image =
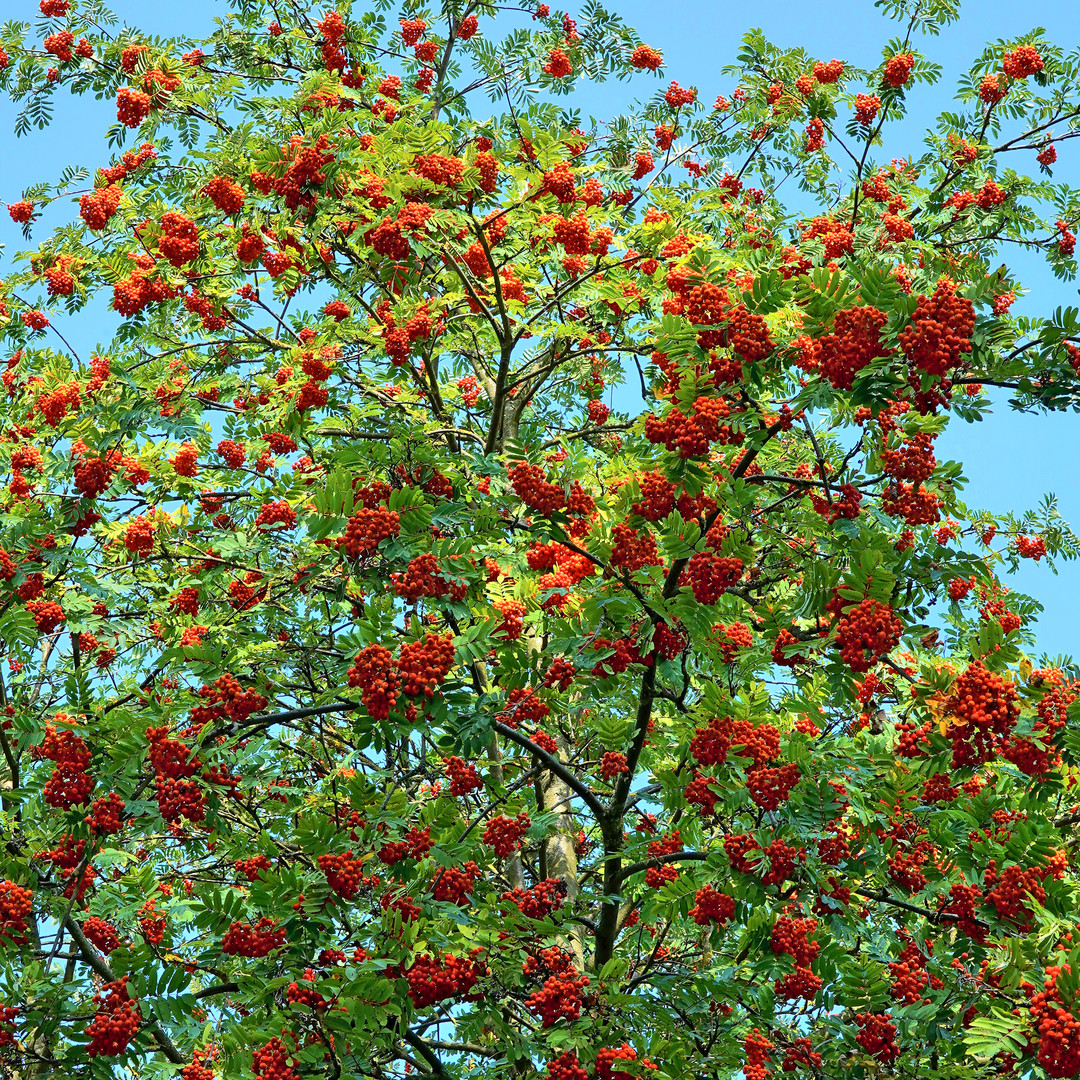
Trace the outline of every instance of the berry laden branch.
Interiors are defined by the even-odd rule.
[[[244,1],[182,43],[126,28],[81,0],[26,0],[31,9],[0,28],[0,84],[18,106],[17,133],[66,122],[67,92],[94,96],[102,141],[86,168],[27,180],[4,198],[21,239],[0,284],[0,783],[6,829],[0,878],[0,1073],[77,1076],[174,1069],[182,1080],[451,1077],[605,1080],[895,1074],[937,1080],[1080,1076],[1076,844],[1080,667],[1037,651],[1037,605],[1009,575],[1075,559],[1080,543],[1052,498],[1018,514],[966,503],[963,465],[937,459],[944,431],[1010,406],[1032,413],[1080,409],[1080,311],[1039,311],[1048,276],[1073,281],[1080,202],[1063,151],[1080,133],[1080,61],[1040,31],[990,45],[943,96],[934,42],[958,14],[953,0],[888,0],[899,34],[861,67],[747,33],[735,64],[695,87],[613,12],[446,2],[431,8]],[[637,99],[609,121],[582,120],[592,87],[610,77]],[[923,142],[907,142],[900,123],[916,100],[940,118]],[[1020,274],[1006,260],[1016,248],[1040,257]],[[76,353],[92,317],[100,346]],[[48,155],[9,155],[24,172]]]

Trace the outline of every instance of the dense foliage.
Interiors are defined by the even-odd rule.
[[[957,15],[952,0],[886,0],[900,34],[869,67],[777,48],[750,32],[714,103],[663,74],[663,56],[590,0],[579,13],[445,0],[440,8],[238,0],[205,39],[177,43],[122,30],[96,0],[40,0],[41,17],[0,27],[0,84],[20,103],[19,134],[45,125],[68,91],[115,100],[117,122],[93,167],[7,196],[29,243],[0,289],[6,352],[0,445],[0,680],[3,853],[0,863],[0,1062],[13,1077],[347,1078],[537,1076],[549,1080],[708,1077],[1073,1077],[1080,1073],[1080,945],[1076,944],[1080,670],[1032,654],[1034,603],[998,579],[1019,561],[1072,558],[1080,544],[1049,503],[1021,520],[965,507],[961,465],[935,458],[935,441],[950,421],[977,421],[995,400],[1033,411],[1080,405],[1080,313],[1011,316],[1020,284],[1001,258],[1038,250],[1058,276],[1072,278],[1080,193],[1053,176],[1058,146],[1080,134],[1080,60],[1038,33],[985,50],[920,148],[888,146],[890,125],[941,76],[918,45]],[[594,124],[576,110],[593,80],[630,78],[659,91],[627,115]],[[90,326],[117,328],[89,356],[73,347]],[[49,236],[34,224],[53,202],[72,210]]]

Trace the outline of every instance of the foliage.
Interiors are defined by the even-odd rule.
[[[1080,1073],[1080,967],[1075,948],[1079,671],[1032,655],[1036,603],[1001,584],[1020,559],[1070,560],[1080,547],[1051,499],[1020,519],[966,507],[961,463],[936,460],[934,442],[951,419],[977,421],[1003,389],[1022,410],[1076,409],[1080,401],[1080,311],[1011,316],[1020,284],[1001,260],[1015,246],[1043,252],[1053,273],[1072,278],[1080,193],[1052,175],[1058,147],[1080,133],[1080,62],[1038,32],[987,47],[917,154],[884,164],[886,131],[941,74],[916,43],[958,16],[954,0],[883,2],[900,33],[868,69],[778,48],[751,30],[715,104],[661,76],[662,56],[592,0],[576,16],[451,0],[436,8],[237,1],[204,40],[175,43],[121,28],[99,3],[41,0],[41,19],[0,27],[0,82],[20,104],[17,134],[48,124],[59,89],[117,100],[103,159],[11,198],[28,243],[48,205],[74,203],[70,219],[20,256],[0,295],[7,344],[0,508],[2,822],[0,1046],[8,1076],[229,1078],[543,1076],[552,1080],[747,1076],[1070,1077]],[[592,80],[634,78],[665,87],[609,124],[586,122],[575,108]],[[84,357],[68,332],[107,309],[116,334]]]

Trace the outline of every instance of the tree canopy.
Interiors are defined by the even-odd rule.
[[[0,84],[19,104],[16,135],[46,126],[71,92],[116,101],[99,159],[6,197],[27,239],[0,288],[5,347],[0,428],[0,804],[0,1070],[10,1077],[250,1080],[539,1077],[543,1080],[1073,1077],[1080,1074],[1079,667],[1036,652],[1037,603],[1002,582],[1021,560],[1070,560],[1080,545],[1050,499],[1022,518],[965,505],[963,465],[934,456],[946,424],[979,421],[992,406],[1047,412],[1080,406],[1080,311],[1010,314],[1023,285],[1008,261],[1036,251],[1058,277],[1073,279],[1080,192],[1053,173],[1059,146],[1080,135],[1080,58],[1040,32],[987,46],[950,97],[923,46],[959,13],[956,0],[879,0],[897,29],[878,57],[818,58],[751,33],[709,94],[671,80],[660,50],[592,0],[576,12],[454,0],[439,4],[241,0],[191,41],[164,40],[119,25],[98,0],[40,0],[40,11],[0,26]],[[892,132],[917,94],[944,109],[918,145],[898,146]],[[627,80],[625,115],[589,118],[590,86]],[[84,352],[88,326],[113,334]]]

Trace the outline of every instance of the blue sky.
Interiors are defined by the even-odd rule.
[[[705,101],[732,89],[720,70],[733,61],[741,35],[753,25],[780,46],[801,44],[820,60],[837,57],[868,68],[878,61],[882,44],[899,29],[872,6],[871,0],[830,0],[822,5],[799,0],[771,0],[744,7],[703,0],[662,3],[651,0],[608,0],[608,4],[637,28],[643,40],[663,52],[667,66],[663,77],[696,86]],[[1075,414],[1021,416],[1001,404],[988,421],[977,425],[954,424],[938,443],[938,457],[961,460],[969,483],[964,496],[971,507],[1018,512],[1037,507],[1045,491],[1057,494],[1064,518],[1080,528],[1080,481],[1075,464],[1080,420]],[[1057,0],[1027,0],[1023,3],[986,0],[967,4],[960,22],[919,43],[922,52],[945,68],[944,80],[934,88],[918,87],[908,96],[912,115],[881,157],[903,156],[918,149],[918,135],[950,101],[955,78],[990,40],[1012,38],[1040,26],[1067,52],[1080,47],[1080,6]],[[0,125],[5,153],[0,154],[0,200],[13,203],[27,183],[56,176],[65,165],[97,166],[105,162],[104,131],[116,116],[111,103],[60,96],[54,125],[16,141],[11,133],[14,110],[10,102],[0,101]],[[1056,577],[1043,565],[1026,564],[1014,583],[1046,605],[1039,624],[1039,647],[1049,653],[1080,653],[1071,628],[1075,610],[1080,607],[1080,563],[1065,563]],[[110,5],[122,21],[155,35],[198,35],[225,6],[212,0],[171,0],[151,5],[131,0],[115,0]],[[1078,303],[1076,283],[1060,283],[1037,261],[1009,261],[1031,291],[1013,310],[1032,314]],[[600,117],[622,109],[633,95],[651,95],[657,84],[645,79],[634,83],[615,83],[588,91],[589,112]],[[87,346],[109,336],[109,327],[88,312],[76,337]],[[0,214],[0,240],[10,252],[23,248],[21,236],[5,214]],[[1080,154],[1061,152],[1057,178],[1067,169],[1075,184]],[[37,12],[35,0],[17,0],[4,15],[30,18]],[[37,230],[40,237],[49,222],[64,220],[72,211],[59,207]]]

